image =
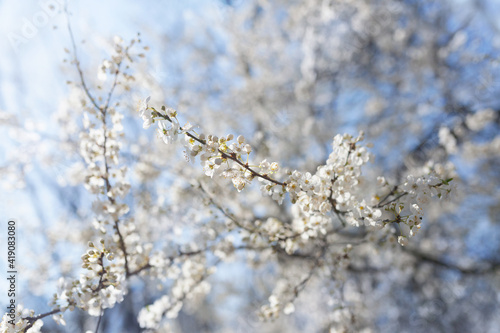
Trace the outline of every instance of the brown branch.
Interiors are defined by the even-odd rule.
[[[74,61],[77,69],[82,87],[86,95],[98,112],[100,112],[102,116],[103,129],[104,135],[103,152],[105,172],[103,179],[105,182],[105,195],[111,204],[115,204],[114,198],[110,197],[108,194],[112,187],[108,178],[109,168],[106,155],[107,131],[106,117],[112,95],[118,83],[118,77],[120,73],[120,67],[122,62],[117,63],[117,68],[115,72],[113,84],[109,90],[105,105],[103,108],[98,105],[95,99],[92,95],[85,81],[84,75],[77,57],[77,49],[69,18],[67,7],[65,8],[67,20],[67,25],[71,40],[75,59]],[[124,262],[126,276],[129,276],[130,272],[128,262],[128,256],[124,239],[119,228],[119,221],[118,219],[114,221],[114,227],[119,238],[119,244],[120,248],[123,253],[125,264]]]
[[[242,167],[250,172],[254,177],[258,177],[269,181],[277,185],[286,186],[286,182],[281,182],[274,179],[265,174],[261,174],[249,167],[248,163],[244,163],[238,159],[235,153],[229,153],[229,154],[225,152],[218,148],[218,152],[219,152],[223,158],[231,160],[238,164]],[[186,131],[185,134],[196,141],[206,146],[206,141],[199,138],[191,133]],[[152,108],[153,110],[153,115],[160,117],[172,123],[172,119],[168,116],[164,115]],[[182,131],[185,130],[181,127],[178,128]]]
[[[440,259],[417,249],[413,248],[408,248],[402,247],[403,251],[415,257],[416,259],[430,263],[434,265],[442,267],[447,269],[454,270],[458,271],[464,274],[477,275],[492,273],[500,268],[500,262],[496,263],[484,263],[489,266],[480,266],[464,267],[455,263],[448,262]]]
[[[344,219],[340,216],[345,214],[347,212],[340,211],[337,209],[336,204],[336,199],[333,198],[333,187],[339,175],[335,174],[334,178],[331,181],[330,194],[330,198],[329,196],[328,200],[332,206],[332,209],[341,223],[342,227],[346,227],[346,223]],[[355,144],[351,144],[348,151],[346,158],[346,162],[344,163],[344,167],[348,165],[350,156],[352,151],[354,151],[355,147]]]
[[[28,325],[26,326],[25,331],[29,330],[34,324],[36,321],[48,316],[56,314],[62,311],[59,309],[54,309],[52,311],[32,317],[27,317],[23,318],[23,319],[28,321]]]
[[[95,330],[95,333],[98,333],[99,327],[100,325],[104,314],[104,310],[101,309],[101,313],[98,320]]]

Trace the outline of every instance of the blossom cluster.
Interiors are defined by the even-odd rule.
[[[330,223],[332,210],[339,217],[356,226],[363,224],[376,225],[381,214],[377,209],[373,210],[359,195],[359,184],[361,180],[361,167],[371,159],[371,154],[360,143],[363,139],[363,133],[356,137],[347,134],[341,135],[336,135],[332,144],[332,151],[325,165],[319,166],[315,174],[306,173],[302,174],[296,171],[292,173],[287,183],[287,188],[290,194],[292,201],[297,203],[298,209],[295,210],[294,228],[305,237],[316,237],[320,234],[325,234],[327,227]]]
[[[170,144],[176,141],[180,135],[184,135],[183,143],[188,157],[193,160],[198,156],[203,167],[205,174],[210,177],[219,176],[231,179],[235,188],[240,191],[256,177],[282,186],[282,190],[272,197],[281,202],[283,200],[284,184],[273,180],[270,175],[277,172],[279,168],[277,163],[271,163],[264,161],[255,167],[251,167],[248,162],[249,156],[252,151],[251,145],[247,143],[245,137],[241,135],[235,138],[232,134],[222,137],[212,135],[196,134],[193,130],[193,126],[188,123],[181,127],[177,117],[177,111],[171,108],[162,107],[159,111],[148,105],[149,97],[140,103],[139,112],[143,120],[143,128],[149,128],[154,122],[158,124],[157,134],[166,144]]]
[[[391,191],[385,177],[377,177],[380,192],[385,192],[386,196],[381,202],[381,194],[368,197],[363,185],[362,167],[374,158],[365,145],[360,144],[365,139],[362,131],[357,137],[347,134],[334,136],[332,147],[332,151],[325,165],[319,166],[314,174],[295,170],[287,172],[288,176],[283,182],[269,177],[279,171],[278,163],[264,160],[252,168],[248,161],[252,149],[243,136],[238,136],[235,141],[232,134],[222,137],[194,133],[192,124],[180,126],[176,110],[162,106],[160,111],[148,105],[150,97],[140,104],[139,112],[144,122],[142,127],[147,128],[158,122],[158,135],[167,144],[175,142],[180,134],[185,136],[184,145],[191,159],[199,156],[206,175],[212,177],[219,175],[230,179],[239,192],[256,177],[261,183],[261,192],[281,204],[287,193],[293,206],[292,233],[302,237],[283,237],[287,234],[282,225],[276,233],[283,236],[273,238],[281,240],[280,244],[290,253],[296,250],[300,239],[305,240],[325,235],[332,222],[333,214],[344,225],[375,227],[379,229],[390,223],[398,223],[401,234],[398,239],[401,245],[406,245],[408,237],[413,236],[420,227],[420,221],[423,215],[423,209],[432,197],[439,197],[450,192],[449,181],[430,175],[417,178],[410,175],[404,185]]]
[[[67,310],[83,309],[93,316],[101,316],[104,309],[113,307],[116,303],[121,302],[127,291],[125,283],[129,267],[127,262],[126,243],[127,237],[131,238],[133,231],[123,218],[129,211],[128,205],[120,202],[130,190],[130,184],[126,178],[127,168],[119,165],[119,154],[121,146],[120,138],[123,134],[122,114],[113,107],[107,101],[105,106],[99,107],[94,103],[90,107],[86,107],[82,117],[83,130],[80,134],[80,153],[86,163],[84,182],[85,188],[91,193],[96,195],[92,208],[94,213],[93,226],[101,237],[98,242],[88,242],[88,248],[81,258],[84,271],[79,278],[74,280],[61,278],[59,281],[58,290],[54,295],[50,305],[59,312],[53,316],[54,320],[61,324],[65,324],[62,314]],[[113,60],[115,68],[114,72],[117,76],[121,58],[119,57]],[[94,101],[88,90],[86,92],[90,100]]]
[[[368,151],[369,145],[363,145],[364,135],[353,136],[348,134],[334,136],[332,150],[325,164],[318,167],[315,173],[295,171],[288,171],[282,181],[272,178],[280,172],[278,163],[265,160],[257,164],[249,164],[249,156],[253,149],[242,136],[229,135],[221,137],[196,133],[190,123],[180,127],[176,110],[164,107],[159,111],[148,105],[149,98],[142,103],[139,111],[144,121],[144,129],[158,122],[158,136],[169,145],[184,136],[183,142],[188,158],[193,160],[199,155],[205,174],[210,177],[221,176],[230,179],[239,192],[256,178],[261,182],[261,192],[281,204],[287,196],[292,205],[292,223],[285,223],[274,217],[247,223],[231,219],[230,226],[236,225],[241,228],[242,240],[254,247],[281,247],[287,255],[301,256],[304,249],[314,249],[314,238],[324,243],[338,221],[342,228],[348,225],[356,227],[365,226],[369,230],[379,230],[390,224],[381,237],[390,244],[398,243],[403,246],[408,245],[408,239],[418,233],[426,207],[434,197],[441,198],[449,194],[451,178],[444,177],[433,170],[427,170],[419,177],[410,175],[402,185],[393,186],[383,177],[377,177],[376,190],[370,196],[362,170],[364,165],[373,160],[372,154]],[[261,307],[259,315],[264,319],[275,319],[282,313],[289,314],[294,311],[294,301],[299,291],[311,277],[320,262],[328,262],[329,267],[339,268],[332,272],[340,281],[348,261],[349,246],[341,253],[315,256],[316,264],[296,287],[286,279],[280,281],[269,298],[269,302]],[[158,317],[176,307],[171,297],[165,296],[157,301],[152,307],[142,311],[141,321],[145,327],[158,327]]]
[[[0,323],[0,333],[10,333],[23,332],[29,327],[26,333],[40,333],[43,325],[42,320],[36,320],[32,322],[31,318],[35,318],[35,313],[33,310],[25,309],[22,305],[18,304],[14,312],[4,314]],[[14,318],[11,318],[13,314]]]
[[[115,303],[122,301],[126,292],[125,283],[128,268],[126,254],[124,253],[125,243],[124,237],[129,236],[133,233],[125,230],[126,224],[122,217],[129,212],[129,206],[117,200],[125,197],[130,189],[130,185],[126,178],[127,167],[119,167],[119,152],[121,144],[119,139],[123,130],[122,121],[123,115],[110,106],[104,109],[89,109],[89,113],[84,113],[83,120],[84,131],[80,134],[80,152],[87,165],[84,185],[90,193],[97,194],[92,206],[95,216],[93,223],[94,228],[103,236],[97,243],[89,242],[87,251],[81,256],[84,271],[78,280],[69,281],[61,279],[59,283],[59,290],[54,296],[51,305],[63,312],[68,309],[81,308],[93,316],[100,316],[105,308],[113,307]],[[65,324],[59,315],[55,321]],[[108,126],[107,119],[111,119],[112,126]]]
[[[126,261],[123,255],[117,224],[121,217],[127,213],[129,209],[127,205],[118,202],[117,199],[126,195],[130,187],[125,178],[126,168],[120,167],[112,168],[110,164],[117,164],[119,147],[118,134],[121,129],[121,117],[112,112],[113,128],[106,129],[105,116],[99,119],[103,122],[103,128],[99,128],[84,117],[84,127],[88,131],[80,134],[81,152],[87,164],[87,175],[85,179],[86,188],[97,196],[92,205],[95,214],[94,226],[104,237],[97,242],[89,242],[87,251],[82,255],[82,267],[85,271],[81,274],[79,279],[73,280],[61,278],[58,284],[58,291],[54,295],[50,304],[57,312],[52,318],[59,324],[66,324],[61,314],[68,310],[73,311],[76,307],[85,310],[92,316],[101,316],[104,309],[113,307],[117,303],[121,302],[127,291],[125,282],[126,272],[124,265]]]
[[[119,113],[113,108],[109,108],[107,112],[112,121],[113,127],[103,126],[97,126],[97,124],[89,119],[89,113],[84,113],[83,123],[85,131],[80,134],[80,152],[87,165],[85,180],[85,186],[88,191],[95,194],[103,194],[113,198],[120,196],[123,198],[128,192],[130,185],[124,178],[126,172],[126,168],[112,167],[117,166],[119,162],[118,157],[121,144],[119,140],[123,130],[122,121],[123,115]],[[112,189],[108,189],[109,185],[105,180],[111,176],[117,180]],[[105,115],[93,113],[98,120],[105,121]]]
[[[126,243],[137,243],[133,238],[133,227],[123,222],[122,231],[123,235],[119,232],[118,225],[123,217],[130,209],[127,205],[118,201],[128,193],[130,185],[126,179],[127,168],[118,166],[118,158],[120,146],[119,138],[123,129],[121,122],[123,116],[110,107],[105,111],[89,109],[89,113],[85,113],[83,119],[83,126],[84,130],[80,135],[80,152],[86,163],[84,186],[91,193],[96,194],[96,199],[92,206],[95,215],[93,226],[103,237],[97,243],[89,242],[87,251],[82,255],[82,267],[85,271],[81,274],[79,279],[73,280],[60,279],[58,291],[54,296],[50,304],[53,308],[53,319],[57,322],[64,325],[63,312],[77,308],[83,309],[93,316],[101,316],[104,309],[113,307],[117,302],[121,302],[127,290],[125,283],[127,274],[126,261],[123,251],[125,247],[124,235],[128,237]],[[38,332],[38,328],[42,325],[41,319],[32,324],[28,319],[33,316],[19,309],[19,319],[16,323],[16,333],[27,327],[31,327],[28,332]],[[111,118],[112,126],[108,126],[106,120]],[[6,328],[10,329],[6,323]]]
[[[107,245],[105,240],[101,239],[97,245],[89,241],[87,252],[82,257],[82,266],[85,270],[78,280],[68,281],[63,278],[59,280],[58,292],[54,295],[51,305],[59,309],[63,312],[68,309],[72,311],[75,307],[83,309],[93,316],[100,316],[104,309],[113,307],[115,303],[122,301],[126,291],[124,280],[125,275],[123,271],[123,266],[113,263],[115,259],[115,255]],[[59,322],[63,323],[59,318]]]

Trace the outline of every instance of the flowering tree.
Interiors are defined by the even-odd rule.
[[[168,36],[168,49],[184,51],[174,59],[167,59],[165,75],[157,75],[150,51],[138,35],[128,43],[117,37],[110,44],[110,56],[97,64],[98,76],[83,66],[70,28],[72,46],[67,59],[74,71],[68,100],[62,102],[56,117],[59,129],[45,160],[49,166],[66,165],[55,188],[69,212],[46,232],[51,253],[72,247],[82,256],[55,278],[42,274],[52,295],[49,309],[30,311],[21,306],[3,316],[0,332],[41,332],[44,318],[51,316],[57,323],[95,332],[238,331],[421,331],[430,329],[451,331],[492,330],[498,323],[498,302],[490,295],[498,293],[499,241],[486,236],[497,233],[498,187],[499,117],[495,86],[470,77],[497,70],[495,46],[488,39],[497,32],[487,22],[487,12],[462,16],[446,4],[406,1],[313,1],[258,1],[230,8],[220,25],[193,27],[206,41],[200,44],[198,35],[186,34],[183,39]],[[12,114],[3,122],[17,133],[32,132]],[[18,184],[29,183],[24,174],[7,168]],[[29,161],[16,155],[11,163],[24,171]],[[22,135],[24,145],[37,148],[39,138]],[[43,272],[43,260],[32,271]],[[50,326],[52,331],[64,331],[64,326]],[[479,246],[482,236],[490,243]],[[472,294],[482,295],[469,303]],[[40,273],[31,278],[40,283]]]

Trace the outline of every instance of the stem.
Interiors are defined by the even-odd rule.
[[[100,315],[95,329],[95,333],[98,333],[98,331],[101,321],[103,317],[104,312],[105,311],[101,310],[101,315]]]
[[[229,154],[225,152],[220,149],[217,150],[223,158],[232,160],[251,173],[254,177],[258,177],[269,181],[277,185],[286,186],[286,182],[281,182],[274,179],[264,174],[261,174],[249,167],[249,163],[244,163],[237,158],[235,153],[231,153]],[[189,132],[185,132],[186,135],[198,142],[206,146],[206,141],[201,139],[194,135]],[[172,119],[168,116],[160,113],[153,108],[153,115],[160,117],[172,123]],[[185,130],[181,127],[179,127],[181,131]]]
[[[25,329],[26,331],[30,329],[34,324],[36,321],[45,317],[59,313],[62,310],[58,309],[57,309],[52,310],[52,311],[32,317],[26,317],[22,319],[29,321],[28,322],[28,324]]]

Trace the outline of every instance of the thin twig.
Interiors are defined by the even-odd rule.
[[[26,331],[32,327],[36,321],[45,317],[59,313],[62,310],[58,309],[51,310],[52,311],[32,317],[26,317],[22,319],[29,321],[28,322],[28,324],[25,329]]]
[[[96,109],[100,111],[101,109],[87,87],[81,67],[77,57],[77,49],[75,40],[73,32],[71,26],[69,18],[69,13],[67,7],[67,2],[65,5],[65,10],[67,22],[67,27],[70,37],[72,45],[74,57],[74,61],[79,75],[80,81],[81,84],[84,91]]]
[[[104,310],[101,309],[101,313],[98,320],[95,330],[95,333],[98,333],[98,331],[102,318],[103,318]]]
[[[403,251],[413,256],[417,259],[439,266],[449,269],[458,271],[464,274],[477,275],[491,273],[499,269],[500,269],[500,263],[487,263],[488,266],[480,266],[464,267],[457,264],[444,261],[431,255],[417,249],[411,248],[407,248],[403,247]]]

